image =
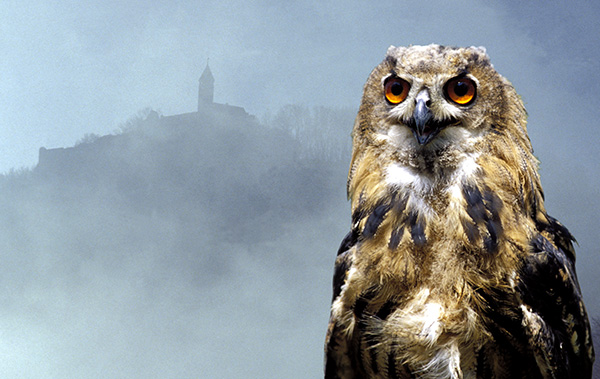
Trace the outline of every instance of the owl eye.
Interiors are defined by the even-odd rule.
[[[445,93],[448,98],[455,103],[461,105],[466,105],[470,103],[475,99],[476,93],[476,86],[473,80],[467,77],[459,77],[451,79],[447,82],[444,88]]]
[[[385,96],[388,102],[392,104],[398,104],[405,100],[407,96],[410,89],[410,86],[408,82],[400,78],[396,77],[392,77],[387,79],[384,85],[385,89]]]

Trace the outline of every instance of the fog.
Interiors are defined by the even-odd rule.
[[[600,260],[595,240],[598,215],[599,68],[597,22],[600,5],[582,2],[536,6],[514,2],[386,2],[370,3],[274,2],[101,2],[10,2],[0,4],[0,105],[0,149],[0,188],[0,349],[4,355],[0,376],[31,378],[265,378],[309,378],[322,376],[323,346],[331,295],[331,277],[336,250],[351,221],[345,194],[351,128],[365,79],[390,45],[430,44],[485,46],[496,69],[514,84],[529,112],[529,132],[541,170],[548,212],[566,225],[577,238],[577,270],[589,314],[600,315],[600,287],[595,279]],[[247,114],[232,106],[196,115],[198,82],[208,60],[215,79],[214,102],[243,107]]]

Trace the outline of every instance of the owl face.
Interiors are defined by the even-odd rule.
[[[390,47],[384,60],[372,73],[366,85],[359,117],[369,115],[369,120],[359,120],[362,124],[362,131],[375,132],[375,139],[380,141],[385,140],[393,149],[408,150],[425,153],[430,151],[454,147],[463,149],[490,131],[496,110],[502,107],[504,79],[494,70],[483,48],[452,48],[435,45],[428,46]]]

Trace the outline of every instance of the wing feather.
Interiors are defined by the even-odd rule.
[[[567,229],[555,220],[549,217],[549,224],[545,225],[541,233],[536,236],[532,242],[532,252],[526,259],[521,269],[517,286],[517,291],[522,302],[521,307],[523,314],[522,324],[537,362],[543,375],[550,378],[590,378],[594,357],[589,321],[583,302],[575,270],[575,256],[572,244],[573,239]]]
[[[327,331],[325,343],[325,379],[349,379],[353,378],[352,362],[350,362],[348,340],[339,327],[333,311],[332,310]],[[344,284],[352,264],[351,257],[351,248],[357,243],[357,234],[352,231],[346,235],[342,242],[337,255],[335,263],[333,282],[333,303],[340,295]]]

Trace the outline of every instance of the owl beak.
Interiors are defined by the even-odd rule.
[[[413,114],[412,120],[410,120],[409,125],[413,131],[413,133],[419,144],[424,145],[428,143],[440,131],[438,123],[432,122],[432,118],[433,116],[428,106],[430,102],[429,94],[427,90],[423,90],[416,96],[416,105]]]

